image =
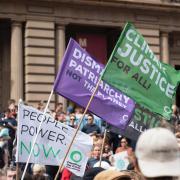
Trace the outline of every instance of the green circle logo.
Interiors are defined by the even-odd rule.
[[[82,159],[82,154],[78,151],[73,151],[70,155],[71,160],[77,163],[81,161]]]
[[[172,111],[171,108],[167,106],[164,106],[164,112],[168,113],[169,115]]]

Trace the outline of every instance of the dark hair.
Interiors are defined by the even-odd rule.
[[[58,105],[56,106],[62,105],[64,104],[60,102],[56,104]]]
[[[75,113],[74,115],[73,113],[69,115],[70,119],[72,118],[70,117],[74,117],[75,121],[76,119]]]
[[[90,117],[88,116],[92,117],[93,120],[94,118],[94,116],[90,113],[86,116]]]
[[[12,171],[16,171],[16,166],[15,166],[12,164],[6,169]]]

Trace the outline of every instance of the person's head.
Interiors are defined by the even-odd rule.
[[[15,106],[16,102],[14,99],[9,99],[8,102],[8,106],[12,104],[14,104]]]
[[[128,145],[127,139],[123,137],[120,141],[120,146],[126,148]]]
[[[6,172],[4,169],[0,169],[0,174],[1,180],[6,180],[7,179]]]
[[[7,180],[15,180],[16,178],[16,167],[9,167],[7,170]]]
[[[100,146],[96,145],[93,147],[92,154],[92,156],[95,158],[99,158],[100,156],[101,150]]]
[[[61,102],[57,104],[55,112],[56,110],[56,113],[63,112],[63,102],[62,104]]]
[[[139,167],[143,175],[147,178],[151,178],[164,177],[164,179],[167,177],[171,178],[174,176],[179,176],[180,174],[180,153],[175,135],[169,130],[164,128],[156,128],[150,129],[141,134],[137,142],[136,149],[136,151],[135,151]]]
[[[40,101],[37,106],[37,109],[41,111],[43,111],[45,107],[45,105],[44,101]]]
[[[33,171],[33,175],[38,175],[36,174],[43,175],[46,171],[46,169],[44,165],[36,164],[34,164],[32,171]]]
[[[83,108],[79,106],[78,105],[75,109],[75,114],[83,114]]]
[[[10,111],[14,111],[15,110],[15,106],[16,102],[14,99],[10,99],[8,102],[8,108]]]
[[[62,123],[65,123],[66,121],[66,117],[64,113],[60,113],[56,115],[57,122],[58,121]]]
[[[111,148],[109,144],[105,144],[104,147],[104,152],[107,153],[112,150],[111,149]]]
[[[74,125],[76,118],[77,117],[73,114],[71,114],[70,117],[70,122],[73,126]]]
[[[87,123],[89,124],[93,124],[94,120],[94,116],[92,114],[88,114],[87,119],[88,120]]]

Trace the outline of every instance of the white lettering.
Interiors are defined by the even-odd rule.
[[[137,33],[133,30],[131,29],[127,31],[126,36],[127,39],[132,42],[133,40],[134,42],[134,37],[136,34]]]
[[[175,86],[172,85],[168,83],[167,86],[166,90],[166,94],[169,98],[173,98],[172,97],[174,93]]]
[[[161,90],[161,91],[165,92],[165,88],[163,86],[163,81],[166,85],[167,83],[167,82],[165,78],[163,77],[160,79],[159,86]]]
[[[120,48],[119,47],[117,51],[118,53],[121,57],[125,57],[129,56],[130,53],[132,49],[132,46],[129,44],[127,43],[126,42],[125,47],[127,47],[127,49],[124,53],[123,50]]]

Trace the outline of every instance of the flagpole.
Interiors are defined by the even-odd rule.
[[[25,168],[22,175],[21,180],[23,180],[28,166],[32,153],[37,139],[38,135],[40,131],[41,125],[42,127],[43,120],[47,111],[51,98],[53,94],[53,90],[52,88],[50,95],[48,99],[48,101],[45,108],[42,116],[41,121],[38,128],[37,133],[33,142],[31,150],[27,161],[26,164]]]
[[[17,142],[16,155],[16,180],[19,180],[19,165],[18,161],[19,157],[19,139],[17,133],[16,136],[16,142],[17,140],[16,144]],[[18,106],[18,110],[17,119],[19,123],[20,121],[20,117],[19,119],[20,112],[20,108],[19,107],[21,103],[22,105],[23,101],[22,99],[19,99]],[[18,133],[20,132],[19,127],[19,125],[17,129]]]
[[[101,167],[102,157],[104,146],[107,132],[107,122],[106,125],[104,135],[103,142],[101,147],[100,160],[99,167]]]
[[[19,163],[16,163],[16,180],[19,180]]]
[[[60,167],[59,168],[55,177],[54,180],[57,180],[60,170],[61,171],[65,161],[72,145],[77,134],[79,129],[80,129],[80,128],[82,121],[83,120],[86,113],[91,103],[91,101],[92,101],[95,94],[101,81],[101,78],[99,78],[99,80],[94,90],[93,94],[92,94],[88,103],[81,118],[77,128],[70,144],[67,151],[65,156]]]

